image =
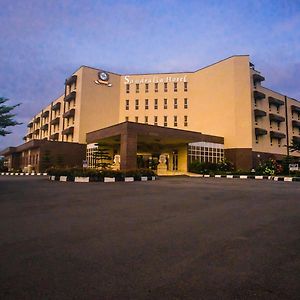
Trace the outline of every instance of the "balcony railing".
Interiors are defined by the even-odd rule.
[[[292,122],[292,126],[295,128],[299,128],[300,130],[300,121],[293,120]]]
[[[257,82],[261,82],[265,80],[265,79],[262,75],[255,73],[253,75],[253,81],[255,85]]]
[[[61,132],[65,135],[68,135],[73,134],[74,130],[74,129],[73,125],[72,127],[67,128]]]
[[[286,136],[285,134],[280,132],[270,131],[270,137],[273,138],[278,139],[282,139],[286,137]]]
[[[281,116],[274,114],[269,114],[269,117],[270,121],[279,122],[277,123],[284,122],[285,120],[285,118]]]
[[[67,79],[66,80],[65,84],[67,85],[71,85],[77,81],[77,75],[74,75],[72,76]]]
[[[260,128],[255,128],[255,135],[258,136],[266,135],[267,134],[267,130]]]
[[[258,91],[254,91],[254,99],[256,100],[260,100],[265,99],[266,95],[263,93]]]
[[[279,106],[280,106],[284,105],[284,101],[283,101],[279,99],[277,99],[273,97],[268,97],[269,103],[270,105],[274,105],[278,107]]]
[[[254,112],[255,117],[264,117],[268,114],[264,111],[259,109],[255,109]]]
[[[75,114],[75,109],[74,108],[64,113],[63,116],[65,118],[69,118],[74,116]]]
[[[58,102],[52,106],[52,110],[55,111],[60,110],[61,104],[62,103]]]

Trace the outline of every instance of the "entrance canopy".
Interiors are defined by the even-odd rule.
[[[158,126],[151,125],[132,122],[124,122],[88,133],[87,134],[86,139],[88,144],[100,142],[112,145],[120,145],[121,165],[121,170],[136,169],[136,157],[138,148],[143,147],[148,149],[162,147],[174,147],[186,145],[193,142],[203,142],[224,144],[224,138],[222,137],[207,135],[197,132],[190,131]]]

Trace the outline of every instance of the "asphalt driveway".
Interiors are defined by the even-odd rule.
[[[27,177],[0,176],[0,299],[300,299],[300,183],[251,180],[204,178],[164,178],[154,182],[110,183],[92,183],[84,184],[52,182],[42,177]]]

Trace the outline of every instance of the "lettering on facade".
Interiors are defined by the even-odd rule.
[[[124,84],[141,84],[146,83],[160,83],[179,82],[187,82],[187,75],[186,75],[179,77],[168,76],[162,77],[152,76],[154,77],[140,78],[136,78],[132,79],[130,75],[126,75],[124,78]]]

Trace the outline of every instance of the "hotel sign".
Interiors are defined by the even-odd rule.
[[[164,76],[159,77],[157,76],[153,76],[138,78],[133,78],[129,75],[126,75],[124,78],[124,84],[131,84],[156,83],[160,83],[179,82],[187,82],[187,75],[182,76],[178,77],[170,76]]]

